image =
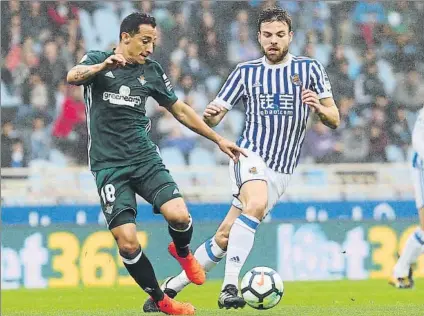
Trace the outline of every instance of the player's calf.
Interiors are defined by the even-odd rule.
[[[131,223],[127,223],[113,228],[111,231],[118,245],[119,251],[124,265],[129,273],[138,285],[156,301],[163,299],[163,293],[159,286],[152,266],[149,260],[143,252],[137,238],[135,224]]]
[[[171,237],[175,246],[178,256],[184,258],[188,256],[190,251],[189,247],[191,240],[193,232],[193,227],[190,215],[187,222],[178,222],[174,221],[169,223],[168,230]]]
[[[253,246],[256,230],[260,223],[258,219],[252,216],[241,214],[236,220],[230,231],[226,262],[224,279],[223,284],[223,289],[227,284],[237,285],[239,280],[239,275],[242,268],[247,259],[250,252]]]
[[[193,232],[193,228],[192,219],[188,211],[184,201],[181,197],[179,197],[167,201],[160,207],[160,211],[169,224],[168,229],[170,235],[175,245],[178,256],[183,258],[189,255],[189,247],[192,237]],[[176,186],[174,190],[177,190]]]

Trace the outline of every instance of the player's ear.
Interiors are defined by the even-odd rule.
[[[129,33],[125,32],[124,31],[121,35],[121,41],[125,44],[129,44],[130,40],[130,36]]]
[[[259,43],[260,44],[261,44],[260,37],[260,31],[258,31],[257,34],[257,39]]]
[[[294,35],[293,31],[290,31],[289,34],[289,43],[291,43],[293,38],[293,34]]]

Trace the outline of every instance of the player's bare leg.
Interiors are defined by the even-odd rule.
[[[140,287],[151,296],[152,301],[157,305],[160,311],[171,314],[178,315],[194,315],[195,311],[194,307],[190,304],[182,303],[173,300],[163,293],[159,286],[151,263],[142,250],[137,238],[136,231],[136,227],[134,223],[127,223],[111,229],[111,231],[117,243],[123,262],[129,273]]]
[[[204,283],[206,279],[205,271],[190,251],[189,247],[191,240],[193,231],[192,220],[184,201],[182,198],[178,197],[167,202],[161,206],[160,211],[168,222],[169,226],[169,233],[173,240],[168,247],[170,253],[180,264],[183,269],[186,273],[189,280],[194,283],[200,285]]]
[[[215,234],[212,238],[208,239],[196,249],[194,255],[200,265],[204,268],[205,272],[208,272],[215,267],[226,254],[230,229],[235,221],[241,215],[241,210],[233,206],[232,206]],[[180,274],[174,277],[169,277],[162,283],[161,288],[169,297],[173,298],[189,284],[191,283],[184,270]],[[151,299],[147,299],[143,307],[144,312],[158,312],[158,309]]]
[[[398,288],[403,289],[412,288],[414,284],[413,276],[412,275],[413,271],[411,266],[415,263],[420,254],[424,253],[424,206],[418,210],[419,214],[420,221],[420,225],[411,235],[408,239],[402,253],[395,266],[393,276],[388,283]]]

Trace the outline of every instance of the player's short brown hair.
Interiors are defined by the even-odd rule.
[[[291,17],[286,10],[284,10],[278,7],[271,7],[263,10],[260,14],[257,23],[258,30],[260,33],[261,25],[264,22],[269,22],[278,21],[287,23],[288,27],[289,27],[289,31],[292,31],[292,22]]]

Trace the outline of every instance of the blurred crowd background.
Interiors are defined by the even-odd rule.
[[[127,15],[137,10],[155,15],[158,23],[158,39],[156,49],[152,57],[161,63],[172,82],[177,95],[201,114],[206,105],[213,99],[228,74],[237,63],[260,57],[261,52],[256,40],[257,32],[256,22],[259,11],[268,6],[279,5],[289,11],[293,20],[294,40],[291,46],[291,53],[316,58],[326,66],[342,119],[341,127],[334,132],[312,117],[302,152],[302,162],[315,163],[371,162],[403,162],[408,160],[411,153],[411,133],[418,111],[423,107],[424,97],[424,2],[392,1],[328,1],[324,2],[288,1],[136,1],[105,2],[85,1],[12,1],[1,1],[2,16],[1,53],[1,114],[2,134],[1,167],[26,167],[37,161],[48,161],[56,166],[87,165],[87,135],[84,104],[81,87],[68,86],[65,80],[67,71],[80,60],[88,50],[109,50],[118,43],[120,21]],[[227,158],[218,152],[213,144],[190,131],[175,120],[172,115],[149,98],[147,113],[153,122],[151,137],[160,147],[164,156],[171,157],[174,164],[193,164],[198,160],[207,160],[216,165],[227,164]],[[240,105],[229,113],[217,131],[235,141],[244,125],[244,109]]]

